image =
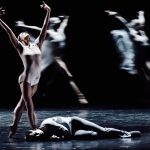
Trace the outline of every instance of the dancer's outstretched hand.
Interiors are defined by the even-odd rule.
[[[40,7],[46,9],[44,10],[49,10],[50,12],[51,8],[43,1],[43,4],[40,5]]]
[[[0,17],[5,14],[5,10],[4,9],[3,10],[1,6],[0,9]]]
[[[118,13],[114,11],[108,10],[103,11],[109,15],[117,15]]]
[[[22,27],[25,25],[24,22],[25,21],[19,21],[21,20],[14,22],[16,23],[15,26]]]

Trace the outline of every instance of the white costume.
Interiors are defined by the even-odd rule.
[[[40,80],[41,72],[40,66],[41,52],[39,48],[36,43],[31,44],[28,46],[26,46],[21,43],[21,44],[23,48],[23,50],[21,54],[20,55],[21,58],[23,62],[24,68],[24,69],[23,73],[19,76],[19,80],[18,82],[20,83],[24,81],[28,82],[31,86],[38,84],[39,80]]]
[[[56,126],[60,126],[66,130],[71,134],[72,134],[72,128],[71,121],[72,121],[71,117],[66,117],[56,116],[58,117],[53,117],[45,119],[41,124],[39,128],[43,128],[45,125],[50,124]],[[48,126],[47,127],[48,129]]]
[[[120,70],[121,69],[125,70],[129,73],[132,74],[136,74],[137,72],[137,70],[135,68],[135,46],[133,42],[131,40],[129,34],[126,30],[122,29],[118,30],[112,30],[111,33],[112,37],[115,42],[116,47],[118,52],[121,56]]]

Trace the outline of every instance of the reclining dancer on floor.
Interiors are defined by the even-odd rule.
[[[56,117],[51,117],[43,120],[38,129],[34,130],[28,130],[26,134],[26,140],[29,141],[48,140],[62,140],[81,139],[90,139],[97,138],[95,139],[110,138],[126,138],[139,137],[141,136],[141,132],[139,131],[128,131],[111,128],[103,127],[99,125],[85,119],[75,116],[70,117],[54,116]]]

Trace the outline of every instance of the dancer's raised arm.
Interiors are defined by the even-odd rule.
[[[10,27],[1,19],[1,15],[2,17],[5,13],[5,10],[2,9],[2,6],[0,9],[0,26],[5,30],[9,37],[11,42],[13,45],[17,50],[18,51],[20,52],[22,49],[21,45],[17,38]]]
[[[44,22],[40,33],[37,39],[36,38],[36,42],[40,49],[46,36],[48,26],[50,15],[51,10],[49,6],[44,2],[43,3],[41,6],[40,4],[41,8],[42,8],[46,10],[47,12],[47,14],[46,14]]]
[[[41,31],[41,27],[36,26],[28,25],[25,24],[24,21],[19,20],[19,21],[14,22],[17,24],[14,26],[26,28],[27,29],[31,29],[39,31]]]

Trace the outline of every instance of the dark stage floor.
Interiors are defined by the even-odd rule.
[[[46,109],[36,110],[38,125],[44,119],[48,117],[59,115],[66,116],[72,116],[76,115],[87,119],[106,127],[113,127],[121,129],[130,130],[140,130],[142,133],[142,137],[138,138],[118,139],[112,139],[90,140],[76,140],[68,141],[50,142],[44,141],[46,142],[26,142],[24,138],[25,133],[29,128],[28,120],[24,112],[21,122],[19,126],[18,131],[13,139],[7,139],[8,133],[8,127],[11,122],[12,109],[6,110],[0,109],[0,149],[3,150],[47,150],[45,149],[52,150],[96,150],[94,149],[103,150],[142,150],[140,149],[146,150],[150,150],[150,109],[90,109],[82,109]]]

